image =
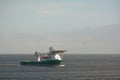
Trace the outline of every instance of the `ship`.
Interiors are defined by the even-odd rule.
[[[49,52],[48,52],[43,56],[41,58],[41,53],[36,51],[35,54],[35,60],[29,61],[31,60],[25,60],[20,62],[21,65],[34,65],[47,66],[56,65],[60,65],[63,60],[62,57],[63,59],[63,54],[60,54],[66,52],[66,50],[56,50],[51,47],[49,48]]]

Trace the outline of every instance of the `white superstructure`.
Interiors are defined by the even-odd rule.
[[[50,60],[62,60],[61,55],[60,57],[60,53],[63,53],[67,50],[56,50],[58,51],[54,50],[51,46],[49,49],[50,50],[47,54],[47,56],[44,56],[45,59]],[[35,54],[36,59],[37,57],[37,61],[40,61],[40,53],[36,51]]]

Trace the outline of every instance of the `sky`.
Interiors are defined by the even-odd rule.
[[[63,49],[67,50],[67,54],[116,54],[120,54],[120,4],[120,0],[0,0],[0,54],[19,54],[34,53],[35,51],[46,52],[47,52],[50,46],[54,46],[52,47],[56,49]]]

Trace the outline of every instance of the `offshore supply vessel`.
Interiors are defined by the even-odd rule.
[[[63,60],[62,58],[62,54],[59,53],[63,53],[67,50],[54,50],[51,46],[49,49],[49,52],[44,56],[42,58],[40,52],[37,52],[36,50],[35,55],[36,60],[31,61],[27,60],[23,61],[20,62],[21,65],[43,65],[44,67],[44,65],[48,66],[53,65],[60,65]]]

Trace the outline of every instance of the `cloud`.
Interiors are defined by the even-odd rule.
[[[61,9],[57,10],[59,9],[43,9],[45,10],[40,10],[40,14],[44,16],[57,16],[62,15],[66,12],[63,10],[59,10]]]
[[[0,46],[1,50],[0,48],[1,53],[4,52],[25,53],[23,52],[30,53],[31,53],[37,50],[41,50],[43,52],[47,50],[46,48],[50,46],[52,46],[59,49],[65,49],[69,52],[68,53],[102,53],[102,54],[107,53],[119,53],[120,51],[119,47],[120,45],[120,36],[119,38],[120,32],[120,25],[107,25],[109,26],[104,26],[92,28],[89,27],[83,28],[74,29],[70,31],[56,32],[51,33],[51,34],[46,32],[46,33],[43,34],[39,33],[21,33],[13,34],[15,33],[10,34],[6,33],[2,33],[0,43],[1,44]]]

